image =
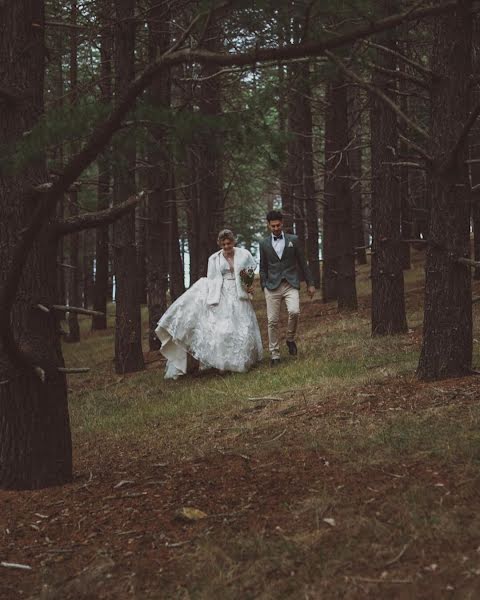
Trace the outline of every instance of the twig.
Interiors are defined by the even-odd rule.
[[[283,436],[287,431],[287,429],[284,429],[284,430],[274,437],[270,439],[265,441],[265,443],[269,443],[277,440]]]
[[[400,560],[409,546],[411,542],[408,542],[400,551],[396,556],[384,564],[384,568],[392,565]]]
[[[367,583],[373,583],[394,584],[400,584],[413,583],[412,579],[390,579],[372,578],[357,576],[346,576],[349,578],[355,581],[355,580]]]
[[[407,145],[414,149],[419,154],[428,162],[430,163],[434,160],[433,159],[428,153],[426,153],[424,149],[416,143],[405,136],[403,134],[399,133],[399,138]]]
[[[272,397],[267,396],[265,397],[252,397],[248,398],[248,401],[259,401],[263,400],[274,401],[280,401],[284,400],[284,398]]]
[[[85,373],[90,371],[90,368],[84,367],[74,368],[58,367],[57,370],[62,373],[68,374]]]
[[[94,316],[103,316],[105,313],[102,312],[84,308],[65,305],[53,305],[52,308],[58,311],[82,314]]]
[[[16,563],[12,563],[3,561],[1,563],[0,561],[0,566],[7,568],[21,569],[24,570],[32,570],[32,567],[28,565]]]
[[[47,307],[39,303],[36,306],[37,308],[46,313],[50,313],[50,309]]]
[[[465,257],[461,257],[456,259],[456,263],[457,262],[466,266],[473,267],[471,268],[476,268],[480,267],[480,261],[476,261]]]

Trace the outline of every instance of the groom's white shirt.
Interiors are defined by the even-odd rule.
[[[279,259],[281,259],[285,248],[285,235],[282,231],[282,238],[280,239],[274,240],[275,236],[272,234],[271,238],[272,246],[276,253]]]
[[[207,273],[208,289],[207,304],[212,305],[219,304],[223,282],[223,277],[221,269],[221,258],[223,249],[209,256]],[[237,293],[239,299],[249,300],[249,297],[242,283],[240,276],[241,269],[256,268],[256,263],[250,252],[242,248],[235,247],[234,260],[234,271]]]

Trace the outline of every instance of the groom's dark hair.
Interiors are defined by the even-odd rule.
[[[276,210],[272,210],[267,213],[266,218],[268,222],[272,221],[277,220],[283,221],[283,215],[280,211]]]

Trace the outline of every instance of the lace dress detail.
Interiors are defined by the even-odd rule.
[[[246,372],[262,358],[262,343],[256,315],[250,300],[238,299],[235,276],[227,261],[222,256],[221,271],[223,280],[219,304],[211,306],[207,304],[208,278],[201,278],[171,305],[161,318],[155,331],[162,343],[161,352],[167,359],[165,378],[176,378],[186,373],[187,367],[187,352],[200,362],[202,368],[214,368],[224,371]]]

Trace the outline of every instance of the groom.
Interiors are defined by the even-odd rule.
[[[300,244],[296,235],[283,233],[283,216],[281,212],[272,209],[266,216],[269,230],[272,234],[260,241],[260,280],[262,289],[265,293],[267,310],[269,346],[271,357],[271,366],[277,366],[280,361],[280,353],[278,327],[281,304],[285,299],[288,315],[286,342],[290,355],[297,355],[297,349],[295,340],[300,310],[299,294],[300,280],[304,279],[307,283],[309,296],[313,297],[315,289],[311,275]]]

